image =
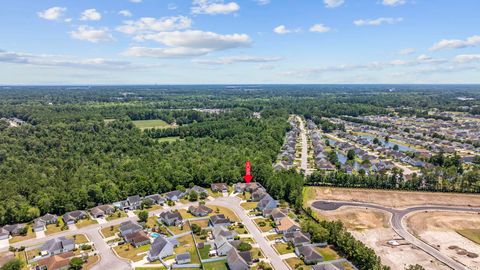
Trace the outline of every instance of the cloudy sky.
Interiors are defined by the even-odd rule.
[[[19,1],[3,1],[0,11],[0,84],[196,84],[219,83],[480,83],[480,0],[221,0],[85,0],[79,1],[23,0]]]

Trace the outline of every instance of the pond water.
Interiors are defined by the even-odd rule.
[[[385,142],[384,138],[378,137],[379,141],[383,144],[382,145],[388,148],[393,149],[395,143],[389,142]],[[403,145],[397,144],[399,148],[399,151],[404,152],[410,151],[414,152],[415,150],[409,147]],[[360,135],[360,137],[364,138],[371,142],[374,140],[375,136],[369,135]]]

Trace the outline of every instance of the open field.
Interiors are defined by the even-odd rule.
[[[353,230],[378,229],[376,228],[389,228],[389,222],[390,214],[382,211],[369,208],[368,209],[357,207],[345,206],[341,208],[334,211],[325,211],[315,210],[320,216],[328,220],[341,220],[348,229]]]
[[[462,206],[469,206],[480,207],[480,196],[471,194],[449,193],[418,192],[404,191],[394,191],[367,189],[336,188],[324,187],[305,187],[304,194],[305,202],[308,206],[315,200],[319,199],[326,200],[353,201],[373,203],[395,208],[399,208],[417,205],[427,205],[432,204]]]
[[[145,256],[147,251],[149,250],[151,245],[146,245],[136,248],[127,243],[127,244],[122,245],[114,247],[115,252],[121,257],[124,258],[128,259],[135,262],[140,260]]]
[[[466,213],[448,212],[430,211],[428,212],[421,212],[415,213],[407,217],[406,222],[409,229],[423,240],[436,247],[443,253],[463,263],[472,269],[480,269],[480,246],[477,242],[479,238],[478,229],[480,226],[480,216],[475,213]]]
[[[132,121],[135,126],[143,130],[143,129],[156,128],[166,128],[170,127],[170,125],[164,121],[159,119],[157,120],[142,120]]]
[[[157,139],[158,142],[169,142],[167,143],[174,142],[179,140],[183,140],[178,136],[174,136],[170,137],[165,137]]]
[[[27,234],[23,236],[22,235],[18,235],[14,236],[10,239],[10,243],[13,243],[26,240],[33,238],[35,238],[35,234],[32,229],[30,225],[27,225]]]

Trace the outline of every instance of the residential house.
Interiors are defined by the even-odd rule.
[[[69,212],[65,214],[64,214],[62,218],[65,224],[70,225],[75,224],[77,221],[82,219],[86,219],[88,216],[87,212],[86,212],[82,210],[76,210],[74,211]]]
[[[129,209],[132,210],[140,209],[141,207],[142,200],[140,196],[139,195],[135,195],[127,198],[127,200],[126,200],[129,206]]]
[[[220,235],[216,235],[218,236],[214,239],[214,243],[217,251],[217,255],[220,256],[224,256],[228,254],[228,253],[231,249],[235,249],[226,238]]]
[[[220,236],[224,237],[226,240],[231,241],[238,235],[236,231],[230,230],[223,226],[217,226],[212,229],[212,234],[215,239]]]
[[[211,186],[211,190],[214,192],[228,192],[228,185],[225,183],[212,183]]]
[[[231,225],[232,222],[227,218],[226,218],[224,214],[219,214],[217,215],[211,216],[209,220],[210,225],[214,227],[217,226],[223,226],[227,227]]]
[[[100,205],[91,209],[90,212],[91,216],[94,218],[105,218],[103,217],[113,214],[115,211],[115,207],[112,205],[108,205],[108,204],[106,205]]]
[[[130,234],[143,230],[143,227],[137,223],[129,220],[121,223],[119,229],[121,236],[125,237]]]
[[[267,195],[268,195],[265,190],[261,189],[256,190],[255,192],[251,193],[251,200],[255,202],[258,202]]]
[[[178,201],[186,194],[181,191],[177,190],[176,190],[169,192],[165,194],[165,196],[167,199],[167,200],[176,202],[177,201]]]
[[[147,253],[147,257],[150,262],[157,260],[173,255],[173,252],[174,246],[169,240],[162,236],[158,236],[153,242],[148,252]]]
[[[230,250],[227,255],[227,263],[229,270],[246,270],[250,269],[249,265],[242,256],[240,256],[239,252],[235,249],[234,248]]]
[[[263,188],[260,184],[256,182],[252,182],[248,183],[240,182],[242,183],[236,183],[234,186],[234,191],[238,193],[241,193],[245,191],[248,192],[253,192],[260,188]]]
[[[182,216],[181,215],[178,211],[165,211],[167,212],[162,212],[159,216],[159,223],[163,223],[167,225],[168,226],[177,226],[181,224],[183,220]]]
[[[295,247],[311,243],[310,236],[310,234],[299,231],[295,231],[293,232],[288,232],[283,234],[283,240],[286,242],[291,242]]]
[[[0,240],[2,240],[9,239],[10,233],[10,232],[6,230],[2,227],[1,229],[0,227]]]
[[[288,216],[288,209],[282,208],[274,208],[272,209],[265,209],[263,212],[263,216],[266,218],[270,218],[270,217],[276,222],[282,219],[283,218]]]
[[[206,189],[196,185],[194,186],[188,190],[188,194],[189,193],[192,191],[194,191],[199,195],[203,193],[207,194],[208,196],[208,191]]]
[[[136,247],[139,247],[145,245],[150,244],[150,239],[146,233],[142,230],[125,235],[124,237],[126,242],[130,243],[131,244]]]
[[[260,211],[264,211],[266,209],[270,209],[277,208],[278,206],[278,201],[274,200],[271,196],[267,194],[267,195],[262,198],[257,205],[257,207]]]
[[[68,239],[64,237],[60,237],[49,240],[40,247],[41,254],[44,256],[49,256],[56,255],[61,253],[73,251],[75,247],[75,243],[73,239]]]
[[[189,252],[184,252],[186,253],[177,254],[175,258],[176,263],[179,264],[187,264],[191,262],[191,257]]]
[[[310,245],[306,246],[299,246],[295,248],[295,253],[296,255],[304,260],[305,264],[314,264],[323,261],[323,256],[317,251],[316,251],[314,247]]]
[[[70,265],[70,257],[74,256],[73,252],[67,252],[69,253],[65,253],[53,256],[39,260],[36,263],[37,266],[33,269],[38,270],[65,270],[69,269]]]
[[[282,234],[290,233],[301,230],[299,229],[301,228],[292,221],[288,216],[286,216],[276,222],[276,227],[275,229],[277,233]]]
[[[6,225],[2,228],[7,231],[8,231],[10,235],[15,236],[15,235],[19,235],[25,226],[24,224],[13,224],[11,225]]]
[[[199,217],[203,217],[208,215],[214,211],[208,207],[204,205],[201,204],[197,206],[190,206],[188,209],[189,212],[194,216]]]
[[[152,194],[154,195],[149,195],[144,197],[144,200],[148,200],[151,201],[152,204],[163,205],[165,202],[165,198],[158,194]]]
[[[51,214],[46,213],[45,215],[35,219],[34,221],[33,228],[34,232],[38,232],[43,231],[45,230],[47,225],[52,224],[56,224],[58,221],[58,216]]]

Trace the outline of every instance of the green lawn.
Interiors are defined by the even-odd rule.
[[[172,137],[165,137],[157,139],[158,142],[168,142],[168,143],[177,141],[182,140],[179,136],[174,136]]]
[[[58,219],[58,225],[56,224],[50,224],[46,226],[47,228],[45,232],[46,236],[47,235],[55,233],[62,231],[62,228],[64,225],[63,219],[60,216]]]
[[[305,263],[300,258],[294,257],[292,258],[286,259],[285,261],[290,267],[290,269],[296,269],[300,267],[302,267],[303,270],[311,269],[311,267],[305,268]]]
[[[289,246],[289,245],[285,243],[276,243],[273,245],[274,247],[280,255],[291,253],[295,252],[294,251],[294,249],[290,247]]]
[[[143,253],[149,250],[151,245],[146,245],[136,248],[127,243],[123,245],[114,247],[114,249],[120,257],[128,259],[135,262],[138,261],[142,260],[142,258],[147,255],[146,254],[138,255],[139,253]]]
[[[227,261],[218,261],[214,262],[204,263],[203,266],[205,270],[228,270],[228,268],[226,262]]]
[[[189,252],[191,257],[191,263],[193,264],[200,263],[200,259],[198,256],[194,242],[193,236],[189,234],[176,239],[179,241],[179,246],[174,249],[175,253],[175,254],[186,253],[184,252]]]
[[[270,219],[260,218],[256,218],[258,219],[254,219],[254,221],[258,226],[262,232],[267,232],[273,229],[273,227],[271,225],[271,221]],[[263,222],[266,224],[263,226],[259,225]]]
[[[98,222],[96,220],[88,219],[82,219],[84,220],[80,220],[75,224],[77,228],[80,228],[88,226],[93,224],[97,224]]]
[[[267,239],[271,241],[279,238],[282,238],[282,235],[278,234],[270,234],[272,235],[268,235],[267,238]]]
[[[201,257],[201,259],[208,259],[209,257],[209,253],[211,249],[211,246],[209,245],[204,245],[204,247],[200,249],[198,249]]]
[[[329,247],[322,248],[320,247],[315,247],[316,251],[318,251],[323,257],[325,262],[326,261],[335,260],[340,258],[336,251]]]
[[[105,219],[108,221],[114,220],[120,218],[126,217],[128,215],[123,211],[117,210],[116,212],[106,217]]]
[[[246,210],[251,210],[256,208],[258,204],[258,202],[243,202],[245,203],[241,203],[241,207],[242,207]]]
[[[461,230],[457,230],[457,234],[458,233],[464,237],[478,244],[480,244],[480,229],[465,229]]]
[[[116,225],[114,226],[109,226],[102,229],[101,228],[101,232],[105,238],[107,238],[113,236],[119,232],[119,226],[121,225]]]
[[[20,235],[14,236],[10,239],[9,243],[13,243],[17,242],[22,241],[36,237],[35,236],[35,234],[30,226],[31,225],[26,225],[27,230],[27,234],[24,236]]]
[[[171,126],[163,120],[156,119],[158,120],[142,120],[132,121],[135,126],[143,130],[143,129],[156,128],[167,128]]]

